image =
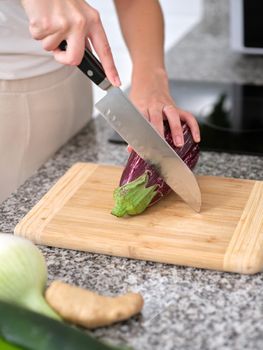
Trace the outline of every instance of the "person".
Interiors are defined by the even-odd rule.
[[[114,61],[110,46],[98,11],[85,0],[1,0],[0,5],[0,164],[1,181],[0,202],[21,184],[65,142],[85,125],[92,110],[92,100],[89,80],[76,67],[82,60],[85,46],[91,47],[100,59],[108,78],[114,86],[120,86],[121,82]],[[200,142],[200,132],[195,118],[188,112],[177,107],[169,92],[168,79],[164,62],[164,21],[160,5],[157,0],[115,0],[114,2],[124,39],[129,50],[133,65],[131,81],[130,98],[145,117],[163,134],[163,117],[168,119],[175,144],[180,147],[184,144],[181,122],[186,122],[191,129],[195,141]],[[61,51],[58,47],[63,40],[67,40],[67,51]]]

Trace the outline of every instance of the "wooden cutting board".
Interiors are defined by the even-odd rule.
[[[149,208],[141,215],[134,217],[117,218],[110,214],[113,204],[113,191],[118,183],[122,171],[122,167],[84,163],[77,163],[71,168],[21,221],[15,228],[15,234],[26,237],[38,244],[139,259],[197,267],[243,273],[255,273],[261,271],[263,267],[263,182],[256,181],[205,176],[198,177],[202,195],[202,206],[201,213],[197,213],[191,210],[176,194],[172,193],[153,207]]]

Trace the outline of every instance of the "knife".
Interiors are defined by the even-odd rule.
[[[190,207],[199,213],[201,206],[201,193],[196,179],[194,175],[188,167],[177,154],[148,121],[136,108],[125,95],[120,88],[112,86],[107,78],[101,63],[93,54],[90,50],[86,48],[82,61],[78,67],[82,72],[98,86],[107,93],[95,106],[105,119],[132,148],[149,164],[153,165],[165,181]],[[65,50],[67,44],[64,40],[60,45],[60,49]]]

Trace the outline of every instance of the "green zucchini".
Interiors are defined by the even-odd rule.
[[[74,327],[26,309],[0,301],[0,338],[1,338],[10,343],[28,350],[117,350],[117,348],[98,341],[93,337]]]

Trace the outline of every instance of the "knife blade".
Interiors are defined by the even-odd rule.
[[[109,123],[135,151],[149,164],[153,165],[165,181],[190,207],[199,212],[201,207],[201,194],[198,184],[194,175],[191,171],[167,142],[159,134],[151,124],[141,114],[133,105],[121,90],[115,87],[108,88],[106,96],[94,105]]]
[[[95,105],[98,110],[107,121],[120,135],[146,162],[154,166],[164,180],[190,207],[199,213],[201,206],[201,193],[196,179],[193,173],[172,148],[160,135],[150,123],[136,108],[126,96],[119,87],[113,87],[107,78],[102,66],[99,61],[90,50],[86,49],[84,55],[83,59],[78,68],[99,87],[108,93],[98,102]],[[66,50],[66,42],[62,42],[59,47],[63,50]]]

